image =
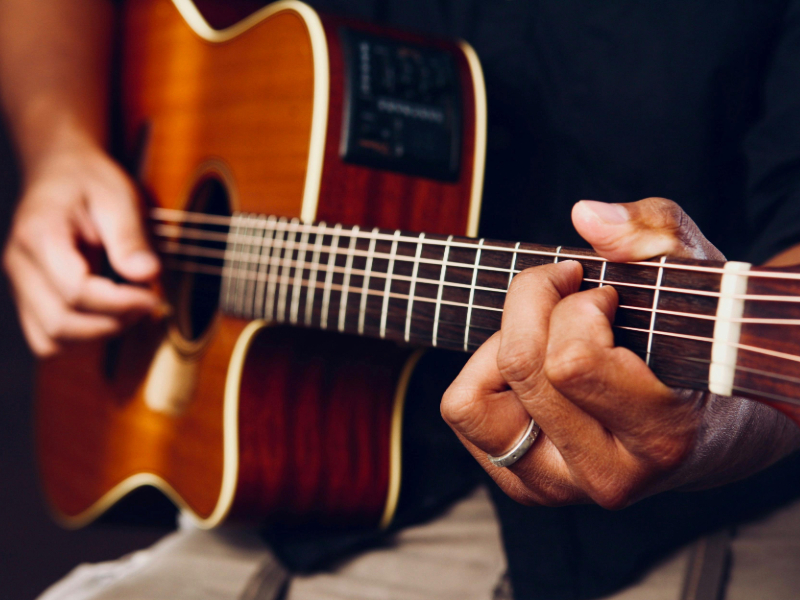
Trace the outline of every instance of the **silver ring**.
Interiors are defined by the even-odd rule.
[[[530,422],[524,433],[509,451],[499,456],[486,455],[491,464],[498,467],[507,467],[512,465],[522,458],[534,443],[540,431],[539,425],[531,418]]]

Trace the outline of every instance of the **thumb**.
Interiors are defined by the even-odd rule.
[[[687,258],[724,260],[724,256],[705,238],[691,218],[673,201],[661,198],[648,198],[637,202],[621,204],[609,204],[583,199],[572,208],[572,219],[576,230],[602,256],[612,261],[621,262],[643,260],[662,255]]]
[[[93,220],[111,265],[116,272],[127,280],[141,283],[151,281],[158,275],[160,268],[159,260],[149,245],[145,232],[135,190],[129,188],[112,194],[107,193],[91,203]]]

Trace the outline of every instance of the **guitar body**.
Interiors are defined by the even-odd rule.
[[[137,176],[151,204],[170,209],[273,214],[291,220],[359,223],[364,227],[396,228],[473,236],[477,229],[485,139],[485,105],[480,68],[470,48],[322,18],[298,1],[276,2],[226,30],[212,30],[188,0],[140,0],[128,3],[124,32],[122,98],[126,150],[137,157]],[[214,307],[220,288],[208,290],[200,279],[184,276],[163,281],[173,311],[169,318],[147,318],[118,339],[80,345],[41,364],[37,394],[37,441],[43,487],[57,517],[71,527],[88,523],[134,488],[145,485],[157,486],[205,527],[213,527],[228,517],[384,526],[390,523],[400,488],[400,432],[405,387],[419,353],[394,343],[286,327],[226,316]],[[456,65],[461,103],[460,166],[450,180],[416,176],[345,161],[341,149],[348,90],[342,28],[448,53]]]

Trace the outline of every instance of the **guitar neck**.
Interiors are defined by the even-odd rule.
[[[220,309],[231,315],[395,340],[415,345],[472,352],[500,328],[505,297],[513,276],[529,267],[576,259],[583,266],[582,290],[611,284],[619,294],[619,304],[613,325],[617,344],[637,353],[664,382],[672,386],[709,390],[725,395],[751,391],[738,377],[748,369],[742,358],[742,327],[781,327],[782,319],[748,319],[745,307],[758,303],[745,301],[751,276],[760,275],[758,286],[774,285],[785,280],[769,278],[770,272],[750,270],[750,264],[662,258],[638,263],[611,263],[587,250],[462,237],[300,222],[257,215],[236,215],[232,219],[219,217],[217,226],[206,221],[197,227],[161,225],[162,250],[172,256],[172,267],[222,274]],[[771,303],[777,305],[797,311],[797,303]],[[795,294],[796,280],[783,293]],[[745,348],[751,364],[754,352]],[[756,358],[764,353],[756,347]]]

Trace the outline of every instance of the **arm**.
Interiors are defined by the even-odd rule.
[[[146,284],[155,278],[160,267],[144,236],[135,188],[122,170],[106,155],[108,74],[114,7],[105,0],[0,0],[0,88],[5,111],[17,144],[23,172],[23,192],[2,261],[11,282],[25,335],[37,355],[51,355],[72,341],[116,333],[131,318],[153,309],[159,301],[153,292],[138,285],[115,284],[92,273],[84,249],[104,249],[114,270],[133,284]]]

